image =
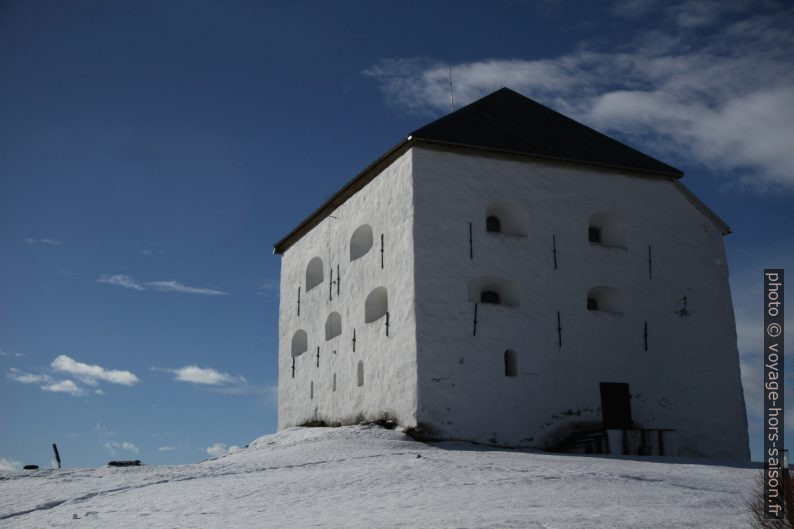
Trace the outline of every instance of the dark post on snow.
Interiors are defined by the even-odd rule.
[[[52,446],[57,464],[59,469],[61,468],[61,460],[57,446],[54,442]]]
[[[783,468],[784,428],[784,390],[783,386],[784,374],[784,269],[764,269],[764,433],[764,494],[765,502],[764,517],[767,519],[784,520],[784,473],[788,474],[788,468]]]

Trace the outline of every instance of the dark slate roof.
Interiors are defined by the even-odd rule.
[[[681,171],[634,149],[507,88],[502,88],[413,132],[411,138],[437,143],[465,146],[548,159],[638,171],[676,178],[683,176]]]
[[[381,171],[411,147],[424,145],[452,149],[473,149],[541,159],[591,165],[654,175],[659,177],[677,179],[684,175],[681,171],[621,143],[507,88],[502,88],[419,129],[381,156],[351,180],[274,245],[274,253],[281,254],[370,181]],[[680,183],[675,181],[676,186],[698,209],[711,218],[727,234],[731,229]]]

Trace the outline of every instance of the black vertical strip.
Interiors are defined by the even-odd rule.
[[[558,347],[561,348],[562,344],[561,322],[561,318],[560,313],[561,312],[557,311],[557,325],[558,343]]]
[[[337,265],[337,277],[336,281],[337,291],[337,296],[341,295],[340,294],[340,286],[341,278],[339,269],[339,265]]]
[[[473,261],[473,245],[472,228],[472,224],[473,223],[469,222],[469,239],[470,257]]]
[[[553,253],[554,269],[557,270],[558,266],[557,258],[556,237],[553,233]]]
[[[647,321],[645,322],[644,323],[644,350],[648,352],[648,325]]]
[[[292,373],[292,378],[296,377],[295,376],[295,356],[292,356],[292,369],[291,367]]]
[[[652,279],[652,262],[651,245],[649,245],[648,248],[648,265],[649,279]]]
[[[353,352],[355,352],[356,342],[356,331],[354,327],[353,332],[353,337],[352,342]]]
[[[478,305],[476,302],[474,305],[474,309],[473,330],[473,336],[476,336],[477,326],[477,321]]]
[[[390,316],[390,314],[387,310],[386,315],[385,325],[386,329],[386,336],[389,336]]]
[[[319,367],[320,349],[319,345],[317,348],[316,361],[316,367]]]
[[[299,285],[298,289],[297,304],[297,315],[300,316],[300,296],[301,288]]]
[[[381,255],[381,267],[383,270],[384,266],[384,234],[381,234],[380,238],[381,240],[381,247],[380,251]]]

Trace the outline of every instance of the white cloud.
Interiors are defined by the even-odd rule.
[[[75,396],[82,396],[86,392],[72,381],[67,379],[66,380],[56,381],[50,375],[44,374],[36,374],[26,373],[14,368],[10,368],[6,376],[10,379],[23,384],[41,384],[40,388],[44,391],[58,393],[66,393]]]
[[[13,352],[7,351],[0,348],[0,356],[9,356],[20,357],[24,356],[23,353]]]
[[[158,450],[160,452],[168,452],[176,450],[178,448],[171,446],[161,446],[163,447],[159,447]]]
[[[75,396],[82,396],[84,393],[84,391],[72,381],[67,379],[62,381],[46,385],[41,387],[42,390],[50,392],[62,393],[66,393]]]
[[[505,85],[601,130],[618,133],[642,148],[677,163],[695,163],[720,171],[734,183],[751,184],[761,189],[772,186],[794,188],[794,70],[789,61],[794,52],[794,8],[770,2],[752,12],[742,13],[749,3],[691,1],[672,3],[632,0],[617,3],[616,9],[628,15],[647,15],[659,18],[659,29],[643,32],[622,48],[590,47],[550,59],[489,59],[453,65],[453,82],[457,107]],[[411,112],[439,115],[449,111],[448,63],[411,58],[384,60],[363,72],[378,81],[387,101]],[[705,29],[696,32],[685,30],[695,26]]]
[[[176,292],[192,294],[209,295],[226,295],[228,293],[215,289],[191,287],[174,280],[168,281],[154,281],[144,284],[148,287],[154,290],[166,292]]]
[[[17,382],[25,384],[37,384],[51,381],[51,377],[48,375],[39,375],[23,372],[15,368],[10,368],[7,373],[7,377]]]
[[[115,435],[115,432],[110,430],[103,424],[101,420],[98,419],[95,425],[92,430],[102,436],[111,436]]]
[[[138,454],[139,450],[137,446],[130,442],[123,441],[125,442],[112,442],[104,443],[103,447],[104,446],[112,456],[116,455],[117,451],[124,451],[136,454]]]
[[[141,291],[150,290],[164,292],[175,292],[191,294],[219,296],[228,294],[225,292],[217,289],[192,287],[175,280],[167,280],[143,282],[138,282],[133,278],[129,276],[121,274],[109,275],[111,274],[103,274],[96,280],[99,282],[119,286],[130,289]]]
[[[277,282],[273,280],[269,280],[261,283],[258,287],[256,292],[258,295],[267,296],[272,292],[278,294],[279,287]]]
[[[25,241],[30,246],[37,244],[41,244],[53,246],[61,245],[63,243],[58,240],[50,238],[26,238]]]
[[[242,449],[238,446],[234,445],[228,446],[222,443],[216,443],[206,449],[207,454],[212,457],[219,457],[233,453]]]
[[[178,369],[166,370],[176,375],[175,380],[181,382],[188,382],[196,384],[213,385],[236,384],[243,384],[247,381],[241,376],[235,376],[225,372],[221,372],[211,368],[201,368],[195,365],[189,365]]]
[[[107,370],[98,365],[91,365],[76,361],[66,355],[60,355],[55,358],[51,364],[52,369],[62,372],[71,374],[77,377],[86,384],[92,385],[96,385],[98,380],[129,386],[136,384],[140,380],[132,372],[124,370]]]
[[[96,281],[103,283],[114,285],[136,290],[145,290],[145,287],[135,282],[134,278],[121,274],[112,275],[104,274]]]
[[[0,471],[14,471],[21,470],[22,466],[21,462],[14,460],[1,457],[0,456]]]

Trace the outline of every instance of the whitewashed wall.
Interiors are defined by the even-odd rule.
[[[410,150],[396,160],[363,189],[352,197],[282,255],[279,328],[279,429],[319,420],[331,424],[344,424],[390,417],[407,426],[415,425],[416,399],[416,349],[414,316],[412,227],[413,223],[411,156]],[[364,307],[367,296],[374,288],[387,287],[390,317],[389,337],[385,333],[385,317],[371,323],[364,323]],[[350,263],[350,237],[361,224],[370,224],[373,232],[373,246],[366,255]],[[305,272],[308,262],[317,255],[323,260],[324,278],[320,285],[306,292]],[[301,328],[308,333],[308,351],[295,359],[295,377],[292,377],[291,341],[294,333]],[[342,335],[325,341],[325,321],[332,311],[339,312],[342,320]],[[332,266],[335,280],[337,264],[340,268],[341,279],[339,296],[335,284],[329,301],[329,271]],[[357,386],[357,365],[361,360],[364,366],[364,386]],[[384,235],[384,263],[381,269],[380,234]],[[300,316],[297,312],[298,286],[302,288]],[[352,342],[354,328],[356,332],[356,345],[354,353]],[[319,368],[316,363],[318,346],[320,350]],[[336,392],[332,388],[334,373],[336,377]]]
[[[417,420],[437,436],[508,445],[546,446],[563,436],[575,424],[591,424],[600,421],[599,381],[630,383],[632,415],[636,425],[646,428],[676,428],[682,455],[749,459],[746,417],[740,377],[735,328],[723,242],[719,229],[666,180],[574,166],[508,160],[414,147],[413,162],[415,207],[416,305],[419,383]],[[474,304],[466,297],[469,279],[494,276],[515,282],[521,299],[518,307],[479,305],[477,336],[472,335]],[[486,207],[499,200],[516,202],[526,217],[526,236],[519,237],[486,233]],[[617,215],[625,227],[625,249],[590,244],[587,232],[590,215],[603,210]],[[623,296],[623,314],[586,311],[588,289],[598,286],[616,287]],[[517,351],[519,376],[505,377],[503,355],[507,348]],[[474,259],[469,258],[468,223],[472,222]],[[552,235],[557,243],[558,270],[553,269]],[[561,315],[562,347],[558,347],[557,312]],[[677,314],[685,295],[689,316]],[[652,247],[652,280],[648,271],[648,245]],[[649,349],[644,351],[644,324],[647,320]]]

